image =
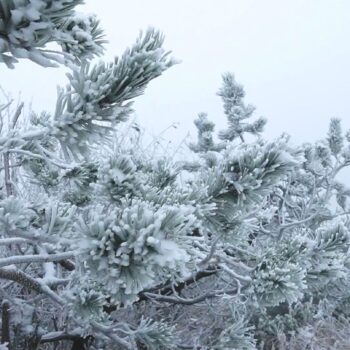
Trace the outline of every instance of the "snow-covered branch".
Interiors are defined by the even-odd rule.
[[[23,255],[13,256],[5,258],[1,258],[0,261],[0,267],[25,263],[39,263],[54,262],[58,262],[63,260],[70,259],[74,258],[76,255],[76,253],[72,251],[68,252],[66,252],[54,254],[32,255]]]

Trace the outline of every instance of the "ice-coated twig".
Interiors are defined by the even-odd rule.
[[[0,267],[4,267],[5,266],[26,263],[41,263],[61,261],[63,260],[70,259],[74,258],[76,255],[76,253],[72,251],[68,252],[66,252],[54,254],[34,255],[25,255],[13,256],[5,258],[1,258],[0,261]]]

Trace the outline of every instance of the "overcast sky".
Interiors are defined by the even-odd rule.
[[[125,47],[132,44],[140,29],[145,29],[150,25],[160,29],[165,35],[165,45],[182,63],[174,67],[152,83],[135,105],[138,121],[151,133],[156,135],[173,123],[179,123],[179,127],[162,136],[179,143],[189,131],[195,136],[193,120],[199,112],[208,112],[210,118],[217,123],[219,129],[225,125],[220,98],[215,95],[221,83],[221,74],[227,71],[234,72],[237,80],[245,86],[247,94],[246,101],[257,106],[256,114],[269,118],[265,134],[267,138],[276,137],[284,131],[288,132],[296,143],[321,138],[326,134],[329,119],[336,116],[343,119],[344,128],[350,128],[350,108],[349,103],[350,81],[350,0],[285,0],[175,0],[133,0],[123,1],[101,0],[87,0],[87,4],[82,10],[96,14],[100,19],[109,42],[107,46],[107,57],[111,58],[122,53]],[[0,84],[15,95],[19,90],[26,101],[33,101],[33,108],[53,110],[57,84],[65,85],[65,75],[63,69],[44,69],[26,61],[17,65],[16,70],[7,70],[4,65],[0,66]]]

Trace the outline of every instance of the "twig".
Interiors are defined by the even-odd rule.
[[[31,242],[24,238],[15,237],[13,238],[6,238],[0,239],[0,246],[4,246],[13,244],[30,243],[32,243]]]
[[[230,290],[224,291],[220,291],[209,293],[193,298],[187,298],[189,299],[182,298],[178,296],[175,297],[171,296],[167,296],[151,293],[144,293],[146,297],[150,299],[154,299],[158,301],[166,302],[174,304],[191,305],[204,301],[208,299],[218,297],[224,294],[230,295],[233,294],[237,294],[237,293],[239,289],[235,288]]]
[[[13,256],[5,258],[0,259],[0,267],[2,267],[14,264],[31,263],[37,263],[52,262],[64,260],[74,258],[76,254],[72,251],[68,252],[59,253],[55,254],[35,255],[33,255]]]
[[[6,300],[5,299],[2,303],[2,319],[1,338],[1,342],[2,344],[7,343],[9,344],[10,342],[10,305],[8,301]]]
[[[13,189],[10,177],[9,165],[10,167],[9,160],[9,152],[4,152],[3,157],[4,166],[5,178],[5,183],[6,193],[7,197],[11,197],[9,196],[13,195]]]
[[[12,122],[10,126],[11,129],[14,129],[17,123],[18,119],[21,114],[22,110],[24,106],[24,104],[22,101],[18,106],[12,120]]]
[[[100,324],[95,321],[91,321],[91,324],[94,329],[103,334],[124,348],[132,350],[131,349],[131,344],[130,344],[125,340],[121,338],[115,334],[113,334],[113,329],[104,326]]]
[[[16,282],[29,289],[40,293],[42,291],[41,288],[41,284],[33,278],[25,273],[23,271],[11,268],[12,269],[4,268],[0,268],[0,278],[10,280]]]

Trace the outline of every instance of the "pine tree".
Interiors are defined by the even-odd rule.
[[[224,75],[219,95],[223,100],[228,127],[219,133],[220,142],[215,141],[214,124],[202,113],[195,122],[199,139],[188,147],[200,158],[196,162],[184,159],[188,166],[184,167],[166,155],[155,157],[142,147],[138,131],[130,128],[126,135],[121,126],[132,113],[132,101],[144,92],[149,82],[176,63],[163,48],[163,36],[153,28],[141,34],[135,44],[112,62],[92,63],[91,58],[103,52],[104,36],[97,19],[76,14],[75,8],[81,0],[0,0],[0,61],[13,69],[18,59],[29,59],[43,66],[64,65],[69,69],[67,86],[59,90],[54,114],[46,112],[25,114],[22,103],[14,107],[9,100],[0,105],[1,128],[0,151],[2,155],[0,209],[0,235],[1,349],[238,349],[292,349],[313,348],[346,349],[350,344],[346,336],[350,320],[349,203],[350,190],[336,176],[350,164],[350,132],[343,136],[340,120],[332,119],[327,138],[312,144],[292,147],[286,134],[269,143],[261,137],[265,119],[249,122],[255,108],[244,103],[245,92],[231,74]],[[59,43],[61,51],[50,52],[45,45],[51,42]],[[244,134],[252,134],[260,137],[250,142]]]
[[[243,86],[239,84],[235,81],[234,75],[230,73],[223,74],[223,84],[217,94],[222,98],[224,107],[224,112],[227,118],[228,124],[228,128],[219,132],[219,137],[224,140],[232,141],[238,137],[244,143],[244,134],[249,133],[254,135],[258,135],[262,132],[266,122],[265,118],[261,117],[252,123],[242,121],[251,118],[255,110],[255,106],[248,104],[247,106],[244,102],[245,92]]]

